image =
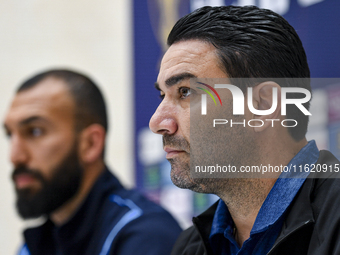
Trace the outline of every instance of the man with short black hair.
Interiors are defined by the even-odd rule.
[[[18,89],[4,122],[4,127],[9,138],[11,150],[10,155],[14,170],[12,175],[17,195],[17,208],[21,217],[25,219],[46,216],[46,220],[42,225],[24,230],[25,243],[19,254],[43,255],[50,254],[117,254],[121,255],[140,254],[169,254],[172,246],[180,232],[180,228],[173,218],[163,209],[145,198],[135,190],[126,190],[106,167],[104,160],[104,150],[106,133],[108,128],[105,103],[102,94],[92,80],[82,74],[67,70],[52,70],[36,75],[23,83]]]
[[[214,193],[221,199],[202,214],[193,219],[194,226],[183,232],[173,250],[172,255],[207,254],[340,254],[340,233],[338,223],[340,219],[340,201],[339,162],[329,151],[319,151],[314,141],[307,142],[305,137],[307,129],[311,91],[309,69],[305,52],[298,35],[285,19],[272,11],[253,7],[224,6],[220,7],[203,7],[181,18],[174,26],[168,37],[169,47],[162,60],[158,77],[155,86],[160,92],[162,101],[149,122],[152,131],[163,136],[163,146],[171,166],[171,176],[173,183],[179,187],[203,193]],[[328,167],[324,173],[316,173],[315,166],[324,166]],[[259,174],[256,169],[263,170]]]

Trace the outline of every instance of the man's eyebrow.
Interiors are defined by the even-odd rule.
[[[19,122],[19,126],[24,126],[36,121],[40,121],[48,123],[48,122],[49,121],[44,118],[40,116],[33,116],[29,117]],[[9,133],[10,128],[5,124],[7,123],[3,123],[3,127],[7,133],[8,131]]]
[[[29,124],[32,122],[38,121],[47,122],[49,122],[46,119],[40,116],[33,116],[29,117],[19,122],[20,127],[21,126]]]
[[[169,87],[170,87],[177,84],[178,83],[184,80],[192,78],[196,78],[198,77],[190,73],[182,73],[177,75],[172,76],[165,81],[166,86]],[[158,90],[160,90],[159,83],[157,82],[155,82],[155,88]]]

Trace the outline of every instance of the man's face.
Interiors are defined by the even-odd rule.
[[[19,213],[23,218],[29,218],[36,217],[53,212],[73,196],[78,190],[82,175],[82,169],[78,160],[77,151],[77,145],[75,133],[74,112],[75,105],[63,81],[51,78],[47,78],[35,86],[18,93],[15,97],[12,103],[5,119],[4,126],[10,140],[10,158],[14,168],[12,175],[17,195],[17,205]]]
[[[210,44],[196,40],[190,40],[176,43],[170,47],[163,57],[157,81],[157,85],[160,91],[161,96],[163,99],[150,121],[150,129],[155,133],[163,135],[163,141],[164,149],[167,153],[166,157],[170,162],[172,167],[171,176],[172,180],[178,187],[191,189],[197,191],[206,192],[206,183],[202,180],[192,179],[190,175],[190,84],[189,79],[194,77],[201,78],[227,78],[226,74],[219,67],[216,54],[216,49]]]

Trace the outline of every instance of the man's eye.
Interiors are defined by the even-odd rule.
[[[191,92],[190,88],[184,87],[180,87],[178,91],[179,91],[180,97],[183,98],[183,99],[188,97],[191,93]]]
[[[160,94],[159,97],[162,101],[163,100],[165,96],[165,94]]]
[[[30,131],[31,136],[36,137],[38,137],[42,135],[43,134],[43,130],[41,128],[37,128],[37,127],[35,128],[31,128]]]

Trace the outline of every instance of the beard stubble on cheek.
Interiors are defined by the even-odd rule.
[[[223,184],[220,180],[218,180],[211,178],[192,178],[190,172],[190,162],[182,161],[178,159],[168,159],[171,165],[171,179],[174,185],[182,189],[188,189],[200,193],[209,193],[216,194],[217,191],[221,189],[222,185],[226,183],[226,180],[223,180]]]
[[[212,179],[202,178],[192,178],[190,171],[190,143],[186,139],[182,137],[178,137],[171,135],[163,134],[163,147],[168,146],[177,150],[182,150],[182,153],[176,157],[168,159],[171,165],[171,179],[174,185],[182,189],[189,189],[195,191],[195,192],[206,193],[210,192],[210,183],[213,182]]]
[[[190,167],[188,163],[183,162],[182,163],[180,159],[175,159],[171,158],[173,159],[168,159],[171,165],[171,173],[170,173],[173,184],[180,188],[185,189],[191,189],[192,184],[193,186],[193,181],[190,176]]]
[[[74,196],[79,189],[83,174],[83,170],[79,162],[77,154],[76,146],[75,144],[69,153],[59,165],[52,170],[53,175],[50,179],[46,179],[38,170],[29,169],[24,166],[16,169],[13,173],[12,178],[14,178],[16,174],[25,173],[29,174],[37,180],[39,181],[41,188],[38,190],[33,190],[28,188],[16,190],[17,196],[16,204],[19,215],[24,219],[33,218],[49,214],[61,206],[67,201]]]
[[[163,134],[163,147],[168,146],[177,150],[183,151],[181,154],[173,158],[168,159],[171,165],[171,179],[174,184],[180,188],[184,189],[189,188],[191,183],[190,172],[190,144],[185,138],[181,137],[177,137],[173,135]]]

